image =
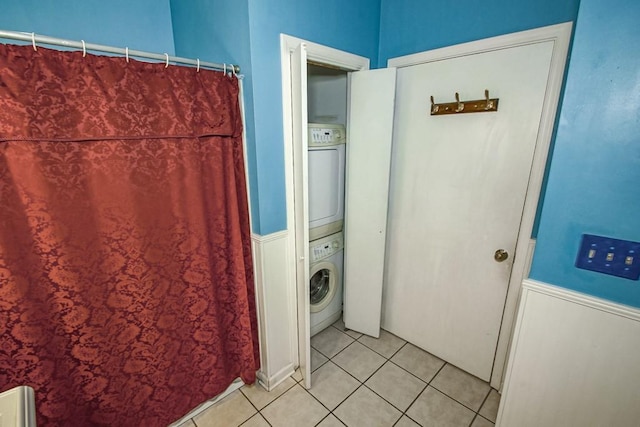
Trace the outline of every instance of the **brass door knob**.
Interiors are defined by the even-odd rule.
[[[505,261],[508,257],[509,256],[508,252],[503,249],[499,249],[495,251],[494,257],[495,261],[500,262],[501,262]]]

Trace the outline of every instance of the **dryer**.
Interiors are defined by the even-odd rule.
[[[342,313],[343,293],[343,234],[340,232],[309,243],[310,245],[309,255],[310,259],[309,289],[310,307],[310,327],[311,337],[332,324],[340,318]]]
[[[308,128],[308,189],[309,211],[309,240],[313,241],[342,230],[344,215],[344,199],[346,140],[345,126],[338,124],[321,124],[309,123]]]

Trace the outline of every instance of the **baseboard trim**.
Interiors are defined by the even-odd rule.
[[[271,377],[267,377],[264,373],[260,372],[258,374],[258,379],[260,384],[268,391],[272,390],[289,377],[294,374],[295,368],[293,364],[292,364],[285,367]]]

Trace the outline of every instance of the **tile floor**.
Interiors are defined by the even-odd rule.
[[[486,383],[383,330],[378,340],[346,329],[340,320],[311,339],[312,388],[306,391],[300,383],[302,376],[297,372],[270,392],[265,391],[260,385],[244,386],[179,427],[233,427],[290,426],[294,427],[317,426],[322,427],[345,426],[353,427],[398,426],[486,427],[494,425],[498,408],[499,394]]]

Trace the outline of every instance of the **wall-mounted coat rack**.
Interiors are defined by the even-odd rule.
[[[499,98],[489,99],[489,90],[485,90],[485,99],[473,100],[460,102],[459,95],[456,91],[455,95],[456,101],[447,103],[435,103],[433,95],[430,97],[431,101],[431,115],[442,115],[464,113],[470,113],[483,112],[498,111],[498,106]]]

